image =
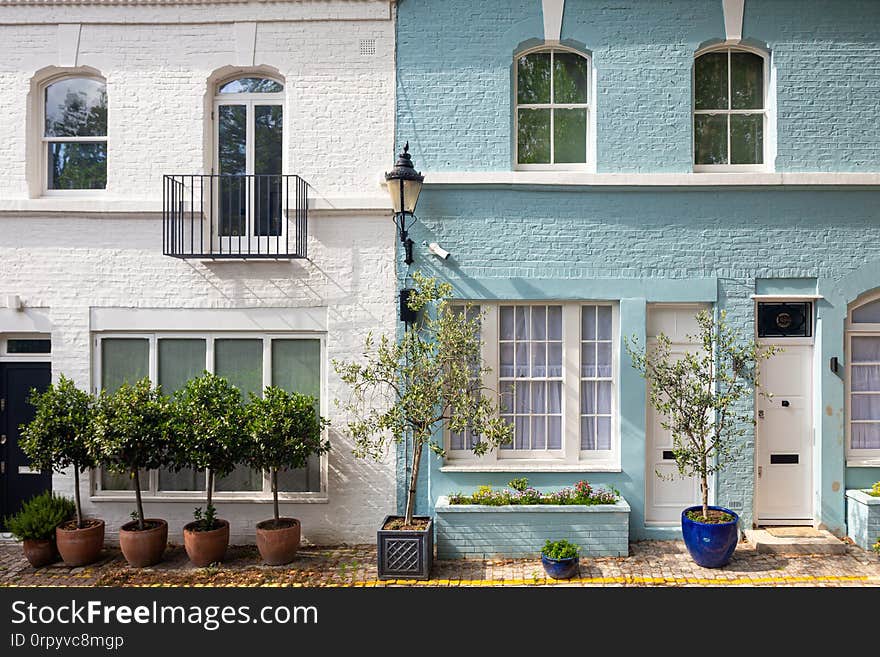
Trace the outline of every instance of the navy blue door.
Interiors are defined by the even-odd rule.
[[[33,388],[43,392],[51,381],[50,363],[0,363],[0,464],[0,524],[3,518],[18,511],[23,502],[40,493],[51,488],[51,473],[30,473],[28,459],[19,446],[19,426],[33,420],[34,410],[27,400]]]

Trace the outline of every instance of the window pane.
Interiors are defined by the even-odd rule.
[[[763,109],[763,88],[764,78],[763,67],[764,59],[755,54],[744,52],[731,52],[731,101],[732,109]]]
[[[202,339],[159,339],[158,344],[158,381],[164,393],[169,394],[183,387],[189,379],[197,377],[206,369],[206,341]]]
[[[520,164],[550,163],[550,109],[520,109],[518,113],[519,118],[518,125],[518,159]]]
[[[262,473],[243,465],[238,465],[235,469],[229,476],[221,478],[217,478],[215,482],[215,490],[227,492],[244,491],[263,491]]]
[[[543,103],[550,103],[550,52],[528,54],[518,59],[518,103],[522,104]]]
[[[728,109],[728,52],[716,52],[706,54],[696,59],[695,66],[695,110]]]
[[[593,378],[597,376],[596,361],[596,343],[592,342],[586,342],[582,344],[581,351],[581,376],[586,377]]]
[[[217,339],[215,343],[215,373],[226,378],[241,390],[244,400],[248,399],[248,393],[262,394],[263,341],[259,339]]]
[[[500,338],[503,340],[510,340],[514,339],[514,310],[512,306],[502,306],[500,309]]]
[[[852,311],[852,321],[855,323],[880,323],[880,299],[863,305],[857,308]]]
[[[853,365],[851,368],[851,389],[854,391],[880,392],[880,365]]]
[[[127,473],[114,473],[102,469],[100,470],[101,482],[101,489],[104,491],[134,491],[134,479]],[[141,491],[149,490],[149,474],[147,470],[139,470],[139,479]]]
[[[852,363],[880,362],[880,337],[870,336],[864,337],[853,337],[851,342],[852,348]]]
[[[562,449],[562,425],[561,416],[548,416],[547,441],[547,449]]]
[[[583,340],[596,340],[596,306],[583,306],[581,312],[581,317],[582,323],[581,334]]]
[[[532,308],[531,315],[531,337],[535,340],[546,340],[546,306],[536,306]]]
[[[278,105],[254,106],[254,173],[259,175],[254,180],[254,194],[255,232],[256,236],[281,236],[282,219],[281,215],[282,205],[282,184],[280,176],[282,169],[282,107]]]
[[[102,137],[107,135],[107,108],[106,85],[102,81],[85,78],[69,78],[49,85],[45,91],[45,136],[80,137],[98,136]]]
[[[321,374],[320,363],[320,341],[312,339],[278,339],[272,341],[272,385],[279,387],[290,392],[297,392],[319,398]]]
[[[880,423],[855,423],[851,425],[851,440],[853,449],[880,449]]]
[[[105,189],[107,173],[107,142],[51,142],[46,145],[48,150],[47,159],[47,188],[51,190],[94,189]]]
[[[218,146],[219,174],[224,175],[238,176],[246,173],[246,159],[247,107],[243,105],[221,105],[218,109]],[[223,178],[220,182],[218,203],[220,212],[219,235],[224,236],[240,236],[246,234],[246,213],[248,198],[247,182],[240,178]]]
[[[290,492],[320,492],[320,468],[321,456],[313,456],[309,458],[307,467],[301,469],[282,471],[278,473],[278,483],[279,491]]]
[[[694,115],[694,129],[695,133],[694,150],[695,164],[727,164],[727,115]]]
[[[159,470],[158,474],[159,480],[158,485],[160,491],[204,491],[206,488],[206,476],[203,470],[186,469],[179,472],[173,472],[165,470]]]
[[[499,373],[501,377],[514,377],[514,343],[504,343],[500,345],[500,371]]]
[[[547,376],[546,357],[546,343],[533,343],[531,346],[531,356],[532,360],[531,375],[533,377],[543,377]]]
[[[599,340],[612,340],[612,310],[610,306],[597,306],[598,322],[598,332],[597,336]]]
[[[225,83],[218,88],[218,93],[223,94],[246,93],[277,93],[283,91],[283,85],[275,80],[265,78],[245,77]]]
[[[853,394],[851,398],[851,411],[853,420],[880,420],[880,395],[874,394]]]
[[[588,103],[588,68],[586,59],[574,53],[556,52],[554,56],[554,103]]]
[[[611,417],[597,417],[597,424],[596,449],[603,450],[611,450]]]
[[[516,340],[528,340],[530,335],[529,330],[529,306],[518,306],[515,308],[516,314],[516,319],[515,323],[516,335]]]
[[[583,416],[581,419],[581,450],[592,450],[596,449],[595,420],[597,419],[593,416]]]
[[[601,414],[611,414],[612,383],[608,381],[601,381],[596,383],[597,389],[597,412]]]
[[[585,415],[591,415],[597,413],[596,404],[596,388],[597,382],[591,381],[583,381],[581,385],[581,413]]]
[[[730,115],[730,122],[731,135],[730,139],[731,147],[731,164],[763,164],[763,115],[754,114],[752,115]]]
[[[101,388],[109,392],[113,392],[125,382],[132,384],[141,379],[148,376],[149,350],[149,340],[139,338],[106,338],[101,341]]]
[[[554,109],[554,127],[555,163],[586,163],[586,109]]]
[[[12,354],[46,354],[51,352],[51,339],[17,339],[11,338],[7,340],[7,353]]]
[[[548,339],[553,340],[562,340],[562,306],[548,306]]]
[[[612,355],[612,345],[608,342],[597,343],[597,376],[608,378],[612,376],[612,365],[611,361]]]

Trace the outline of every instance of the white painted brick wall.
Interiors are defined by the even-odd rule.
[[[178,260],[161,255],[161,219],[157,214],[0,212],[0,296],[19,294],[27,307],[48,309],[53,339],[53,377],[65,372],[83,386],[92,386],[89,307],[214,308],[328,306],[327,359],[356,358],[367,331],[393,333],[396,323],[393,226],[386,212],[354,211],[310,214],[309,261],[216,263]],[[305,177],[314,197],[375,197],[386,194],[377,181],[392,161],[394,94],[393,26],[387,2],[313,2],[266,6],[277,22],[257,24],[255,64],[276,67],[286,80],[285,119],[287,170]],[[263,14],[263,4],[246,16],[241,6],[185,8],[189,23],[174,23],[175,7],[67,7],[64,21],[83,20],[78,63],[98,69],[107,78],[109,123],[108,188],[101,196],[106,200],[144,201],[145,211],[161,200],[161,176],[167,173],[198,173],[203,171],[205,111],[209,76],[219,68],[236,64],[233,25],[227,18],[254,20]],[[332,423],[327,503],[283,504],[282,512],[302,519],[305,540],[320,544],[372,541],[381,518],[395,507],[393,455],[380,464],[353,458],[350,443],[338,432],[345,420],[331,402],[347,392],[328,364],[327,413]],[[44,11],[15,7],[2,10],[11,23],[0,28],[0,202],[28,198],[26,158],[28,95],[31,77],[44,67],[57,65],[56,25],[39,22],[58,19],[58,8]],[[255,523],[271,515],[271,504],[220,503],[219,514],[231,521],[233,542],[252,542]],[[131,504],[90,499],[87,477],[81,486],[86,512],[106,519],[110,541],[133,508]],[[147,503],[146,513],[168,519],[171,540],[181,542],[181,525],[190,520],[194,502]],[[363,20],[285,20],[285,6],[298,18],[338,16]],[[56,475],[55,489],[72,495],[72,476]],[[359,54],[359,38],[376,39],[376,55]]]

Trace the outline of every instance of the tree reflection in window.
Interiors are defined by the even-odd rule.
[[[47,188],[51,190],[100,189],[106,188],[107,170],[107,101],[106,84],[96,78],[64,78],[45,87],[44,106],[44,142],[46,146]]]

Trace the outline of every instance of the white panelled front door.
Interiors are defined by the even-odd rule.
[[[671,452],[673,445],[671,433],[661,427],[662,418],[648,403],[646,425],[646,523],[653,525],[679,525],[682,509],[700,502],[699,480],[695,478],[681,478]],[[698,333],[695,315],[705,306],[687,305],[648,304],[647,313],[647,334],[649,351],[656,343],[656,336],[663,332],[672,342],[673,355],[682,355],[697,348],[686,336]]]
[[[758,395],[756,399],[757,417],[756,444],[756,516],[759,524],[810,524],[812,520],[811,485],[812,473],[812,345],[779,344],[784,350],[763,363],[761,370],[761,390],[773,396]]]

